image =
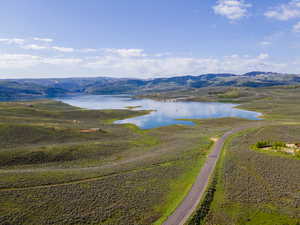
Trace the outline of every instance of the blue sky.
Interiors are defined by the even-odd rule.
[[[243,73],[254,70],[271,71],[293,73],[300,73],[300,0],[160,0],[50,0],[2,0],[0,11],[0,78],[73,77],[106,76],[147,78],[186,75],[196,75],[206,73]]]

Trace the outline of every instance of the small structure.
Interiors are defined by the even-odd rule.
[[[83,133],[92,133],[97,132],[101,130],[100,128],[92,128],[88,129],[81,129],[80,132]]]
[[[291,148],[298,148],[296,144],[286,144],[286,147]]]
[[[262,149],[265,150],[269,150],[277,152],[281,152],[289,154],[295,155],[299,153],[300,153],[300,143],[283,143],[279,142],[275,143],[269,142],[263,141],[265,142],[259,142],[256,144],[256,148]]]

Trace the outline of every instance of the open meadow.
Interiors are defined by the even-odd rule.
[[[296,225],[300,223],[300,197],[299,193],[300,189],[300,163],[298,155],[279,151],[254,149],[253,146],[263,142],[272,143],[299,143],[300,139],[300,109],[299,105],[300,101],[299,97],[300,91],[299,87],[261,88],[257,89],[257,95],[265,95],[264,97],[244,103],[238,107],[259,111],[264,114],[265,124],[258,128],[247,129],[233,136],[228,139],[223,150],[223,154],[219,161],[216,171],[205,197],[202,201],[197,212],[188,224],[225,225],[233,224],[231,225],[245,224],[254,225],[258,224],[275,225]]]
[[[82,110],[59,102],[44,100],[42,101],[0,103],[0,137],[1,141],[0,150],[0,224],[150,224],[154,223],[159,224],[174,210],[188,191],[200,169],[212,144],[211,138],[220,136],[226,131],[241,124],[250,122],[242,119],[229,119],[196,120],[196,126],[171,126],[148,130],[141,130],[137,127],[132,125],[120,125],[110,124],[115,120],[144,114],[148,111],[112,110]]]
[[[263,126],[246,130],[231,137],[226,141],[226,145],[208,190],[190,224],[271,224],[285,224],[296,225],[299,220],[299,160],[291,155],[278,153],[257,151],[251,148],[255,143],[266,140],[275,142],[298,143],[300,131],[300,117],[298,107],[300,88],[294,87],[257,89],[257,95],[237,107],[263,112],[265,120],[260,122],[233,118],[194,120],[195,126],[176,125],[146,130],[142,130],[133,125],[128,124],[120,125],[111,123],[116,120],[146,114],[150,111],[114,110],[87,110],[76,108],[60,102],[45,100],[29,102],[0,102],[0,224],[147,224],[161,224],[175,209],[190,189],[206,158],[215,138],[222,136],[226,131],[249,124],[263,124]]]
[[[87,0],[0,0],[0,225],[300,225],[300,0]]]

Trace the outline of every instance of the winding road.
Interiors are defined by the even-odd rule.
[[[250,128],[250,126],[243,126],[245,127],[240,127],[229,131],[224,134],[221,138],[216,141],[210,154],[209,154],[207,159],[190,191],[181,203],[173,213],[172,215],[167,218],[163,225],[184,225],[192,214],[196,209],[206,189],[210,177],[213,173],[218,159],[221,153],[225,140],[231,135],[245,129]]]
[[[173,213],[167,219],[162,225],[184,225],[192,214],[196,209],[206,189],[210,177],[213,173],[217,162],[222,150],[225,141],[229,136],[245,129],[253,127],[253,123],[251,126],[247,125],[237,128],[231,130],[225,133],[220,139],[216,140],[213,146],[212,150],[208,156],[206,161],[199,174],[196,179],[196,180],[188,194]],[[59,184],[53,184],[37,186],[30,187],[12,188],[8,188],[0,189],[0,191],[10,191],[32,189],[41,188],[45,188],[53,186],[60,186],[88,181],[101,179],[106,176],[100,176],[102,177],[90,178],[86,179],[77,181],[73,181]],[[15,170],[0,170],[2,173],[21,172],[32,172],[35,171],[31,169]],[[85,169],[90,170],[99,169],[107,166],[101,166],[99,167],[84,168]],[[121,163],[127,163],[133,160],[125,160]],[[47,169],[41,169],[38,171],[47,171]],[[59,170],[69,170],[67,169],[56,169]],[[140,159],[138,156],[136,159]],[[83,168],[77,168],[82,170]]]

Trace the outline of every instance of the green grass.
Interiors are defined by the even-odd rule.
[[[285,152],[279,151],[271,151],[260,149],[255,149],[251,148],[254,150],[259,152],[263,154],[266,154],[279,157],[289,158],[293,159],[300,160],[300,158],[299,154],[293,155]]]
[[[194,161],[190,166],[190,168],[187,168],[187,173],[180,177],[175,181],[170,184],[171,188],[170,189],[172,190],[168,195],[166,199],[166,203],[160,206],[157,210],[158,211],[162,213],[162,215],[159,220],[157,220],[154,224],[154,225],[158,225],[163,223],[172,213],[183,200],[191,188],[201,168],[205,162],[206,158],[202,156],[204,152],[207,155],[208,151],[203,151],[203,144],[199,145],[201,146],[198,146],[200,152],[202,150],[203,152],[197,159],[196,157]],[[210,149],[212,145],[212,143],[209,139],[205,142],[209,143],[204,149]]]
[[[276,156],[289,158],[296,159],[300,160],[300,152],[296,152],[295,154],[291,154],[282,150],[282,148],[286,148],[286,143],[279,141],[258,141],[257,143],[252,146],[251,145],[251,149],[259,152],[262,153],[271,155]],[[270,149],[263,149],[267,147]]]
[[[237,98],[241,97],[241,94],[239,90],[237,89],[231,89],[221,94],[218,94],[218,97],[222,99],[226,98],[228,99]]]
[[[211,101],[225,101],[241,103],[238,108],[261,112],[265,121],[265,127],[259,130],[256,135],[252,135],[254,131],[253,129],[239,135],[231,138],[226,142],[225,151],[226,155],[222,155],[221,162],[222,166],[219,166],[217,170],[223,175],[218,178],[217,188],[211,208],[205,222],[206,225],[219,224],[290,224],[292,225],[300,223],[297,199],[297,189],[293,188],[300,182],[299,173],[295,172],[300,169],[297,163],[297,157],[292,155],[280,152],[268,152],[258,149],[254,150],[250,147],[261,140],[269,140],[272,142],[295,143],[299,142],[300,101],[299,97],[300,91],[300,87],[245,88],[240,88],[235,90],[223,88],[211,90],[209,88],[189,91],[162,93],[152,97],[165,99],[172,98],[179,96],[188,100]],[[249,191],[249,199],[244,195]],[[245,180],[245,177],[249,177],[249,181]]]
[[[299,177],[295,174],[299,165],[292,159],[282,159],[273,155],[266,158],[264,154],[258,153],[252,154],[250,149],[252,143],[264,134],[268,137],[279,138],[284,138],[281,134],[287,131],[281,127],[277,129],[273,127],[266,127],[259,129],[251,129],[240,133],[231,137],[226,143],[221,161],[221,168],[218,168],[222,175],[219,179],[216,190],[210,213],[206,219],[206,224],[285,224],[296,225],[300,218],[296,215],[299,215],[299,211],[293,202],[296,196],[288,195],[283,193],[297,193],[297,189],[292,187],[299,181]],[[281,194],[286,195],[286,201],[281,200]],[[287,175],[289,178],[289,182],[283,180]],[[257,136],[255,140],[251,135],[254,134]],[[270,132],[263,132],[265,128]],[[235,146],[234,155],[232,146]],[[282,177],[278,179],[279,173]],[[277,131],[281,131],[278,135]],[[244,143],[242,145],[237,143]],[[283,165],[289,165],[288,167]]]
[[[161,224],[174,210],[188,192],[205,160],[211,144],[210,137],[219,137],[227,131],[235,127],[257,122],[234,118],[194,120],[195,126],[170,126],[143,131],[133,124],[116,125],[111,123],[116,120],[143,115],[150,111],[114,110],[83,110],[58,102],[45,100],[28,102],[0,103],[0,190],[0,224],[43,224],[48,223],[77,224],[108,224],[113,225],[142,224]],[[283,89],[275,88],[254,89],[240,88],[238,97],[227,88],[199,90],[177,93],[165,94],[159,97],[190,96],[192,100],[203,99],[209,101],[234,99],[234,102],[244,102],[239,107],[262,112],[266,120],[264,128],[252,129],[229,138],[217,167],[218,175],[216,190],[205,225],[219,224],[272,224],[296,224],[298,212],[295,187],[300,183],[298,160],[273,154],[267,154],[252,150],[250,146],[262,140],[279,141],[287,143],[297,143],[300,132],[299,99],[300,87]],[[89,133],[80,133],[80,129],[99,128],[101,132]],[[227,93],[226,98],[222,98],[222,94]]]
[[[218,136],[231,128],[247,121],[237,119],[195,120],[195,126],[172,126],[146,130],[142,130],[131,124],[117,125],[106,122],[134,116],[144,115],[147,111],[115,110],[83,110],[69,106],[59,102],[46,101],[0,103],[0,137],[2,141],[0,147],[0,223],[25,224],[43,224],[47,221],[53,223],[60,220],[64,224],[150,224],[154,223],[159,224],[172,212],[184,197],[190,188],[204,161],[211,144],[210,137]],[[80,129],[99,128],[100,132],[88,133],[81,133]]]

